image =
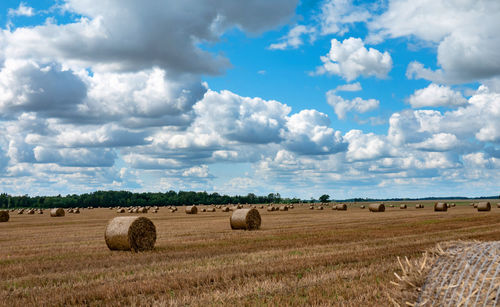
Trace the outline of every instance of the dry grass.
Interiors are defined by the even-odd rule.
[[[364,210],[309,210],[307,206],[299,206],[285,213],[260,211],[263,222],[261,230],[253,232],[232,231],[228,222],[231,213],[216,212],[199,215],[172,214],[162,207],[157,214],[149,213],[145,215],[154,222],[157,232],[155,251],[139,253],[109,251],[104,240],[104,230],[109,219],[118,215],[114,210],[101,209],[85,210],[79,215],[69,215],[62,219],[52,219],[47,215],[13,215],[8,223],[0,223],[0,305],[8,306],[117,305],[181,305],[204,306],[208,305],[277,306],[329,305],[340,306],[386,306],[390,304],[385,292],[398,268],[396,257],[415,257],[439,242],[453,240],[500,240],[500,210],[496,208],[489,212],[481,212],[457,202],[457,207],[444,212],[434,212],[431,203],[418,210],[412,205],[406,210],[386,207],[386,212],[374,214]]]

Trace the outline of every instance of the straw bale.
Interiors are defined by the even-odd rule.
[[[345,204],[337,204],[335,207],[336,210],[340,210],[343,211],[347,210],[347,205]]]
[[[7,211],[2,211],[4,210],[0,211],[0,222],[8,222],[10,217],[9,212]]]
[[[279,211],[288,211],[288,206],[282,205],[284,206],[281,206],[279,207]]]
[[[489,211],[491,210],[491,206],[490,202],[481,202],[477,203],[477,210],[480,211]]]
[[[105,240],[107,245],[110,250],[126,250],[139,251],[152,250],[156,241],[156,229],[151,220],[145,217],[131,216],[126,216],[124,217],[116,217],[109,221],[105,231]]]
[[[405,204],[401,204],[400,207],[400,209],[407,209],[407,205]]]
[[[63,217],[65,216],[65,212],[64,209],[60,208],[55,208],[50,210],[50,216],[53,217]]]
[[[436,202],[434,206],[434,211],[447,211],[448,208],[446,203]]]
[[[187,206],[185,209],[186,214],[197,214],[198,209],[197,208],[194,204],[193,206]]]
[[[232,229],[239,229],[252,230],[259,229],[261,225],[261,219],[260,214],[258,210],[253,208],[248,209],[238,209],[233,212],[230,218],[230,224]]]
[[[385,205],[381,203],[371,203],[373,204],[369,204],[368,207],[370,212],[384,212],[385,210]]]

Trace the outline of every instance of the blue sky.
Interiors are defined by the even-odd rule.
[[[334,198],[363,197],[414,197],[455,195],[472,196],[498,194],[500,152],[500,40],[495,33],[500,25],[500,4],[494,1],[359,1],[337,0],[309,1],[286,0],[268,1],[164,1],[146,5],[131,1],[62,0],[58,1],[8,1],[0,3],[0,190],[7,193],[48,195],[86,192],[107,189],[141,191],[190,190],[236,194],[280,192],[283,196],[308,198],[327,193]]]

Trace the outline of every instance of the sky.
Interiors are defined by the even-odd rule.
[[[495,0],[390,0],[386,1],[312,0],[237,1],[229,0],[138,1],[128,0],[56,0],[25,1],[3,0],[0,4],[0,192],[16,195],[80,194],[100,190],[127,190],[137,192],[157,192],[185,190],[214,192],[235,195],[280,193],[284,197],[315,198],[328,193],[333,199],[499,195],[500,191],[500,76],[500,2]]]

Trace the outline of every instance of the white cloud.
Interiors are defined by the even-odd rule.
[[[11,16],[25,16],[30,17],[34,15],[35,13],[33,8],[28,6],[23,2],[21,2],[18,7],[17,9],[9,9],[8,11],[8,15]]]
[[[348,81],[352,81],[360,76],[368,77],[373,76],[379,78],[386,78],[392,67],[392,59],[390,55],[387,51],[383,53],[373,48],[366,49],[363,41],[359,38],[355,38],[351,37],[341,42],[335,39],[331,39],[331,49],[327,55],[320,58],[324,64],[316,69],[316,74],[331,74],[338,75]]]
[[[388,142],[384,141],[384,137],[376,135],[373,133],[364,134],[361,130],[351,130],[345,134],[345,138],[349,143],[348,150],[346,156],[349,161],[357,161],[372,160],[380,158],[389,155],[391,148]]]
[[[25,28],[17,28],[13,32],[7,31],[2,32],[6,42],[5,53],[7,57],[33,58],[39,61],[62,61],[71,66],[90,67],[95,71],[138,71],[157,66],[169,72],[200,74],[198,73],[215,74],[219,73],[229,66],[228,60],[198,48],[201,42],[214,42],[228,29],[237,27],[245,31],[256,33],[270,29],[284,22],[293,14],[298,0],[257,1],[241,2],[224,1],[214,5],[192,0],[179,2],[174,0],[145,4],[132,1],[67,0],[63,6],[66,11],[83,17],[73,23],[63,24],[48,24]]]
[[[327,101],[329,105],[333,107],[336,114],[339,119],[345,119],[348,112],[354,111],[360,113],[365,113],[377,109],[379,106],[379,101],[375,99],[371,99],[365,100],[359,97],[357,97],[351,100],[345,99],[341,96],[335,95],[335,90],[331,90],[326,93]]]
[[[340,131],[336,131],[330,127],[330,122],[327,115],[314,110],[303,110],[298,113],[291,116],[286,123],[285,142],[285,146],[290,150],[297,153],[306,154],[330,154],[342,151],[345,151],[347,145],[343,139]]]
[[[352,0],[329,0],[324,2],[321,8],[321,13],[319,14],[319,18],[321,29],[321,34],[324,35],[334,34],[343,35],[349,31],[349,25],[358,22],[364,22],[368,20],[371,15],[367,9],[359,5],[353,5]]]
[[[362,90],[362,88],[359,82],[354,82],[356,83],[341,85],[338,86],[334,89],[330,91],[333,93],[341,91],[353,92]]]
[[[182,176],[187,177],[192,177],[205,178],[209,177],[209,173],[208,166],[206,165],[203,165],[199,166],[194,166],[186,170],[182,173]]]
[[[454,134],[446,133],[438,133],[421,142],[414,145],[417,149],[429,151],[448,151],[455,148],[460,144],[457,138]]]
[[[316,30],[314,28],[301,25],[296,25],[291,29],[287,35],[281,38],[279,43],[275,43],[271,44],[268,48],[272,50],[276,50],[295,49],[299,47],[303,44],[303,40],[302,36],[307,35],[313,36]]]
[[[437,107],[442,106],[451,107],[464,106],[468,101],[464,98],[460,92],[454,91],[448,86],[439,85],[432,83],[429,86],[423,89],[417,90],[410,96],[408,100],[413,108],[432,107]]]
[[[376,17],[368,24],[372,32],[369,41],[380,41],[386,38],[411,37],[437,44],[437,62],[441,68],[434,71],[426,68],[418,62],[411,64],[408,68],[410,75],[416,78],[422,78],[441,83],[458,83],[474,81],[500,75],[500,62],[495,60],[500,46],[500,38],[497,34],[500,23],[500,5],[499,1],[479,0],[468,0],[456,2],[423,0],[422,1],[405,0],[401,1],[390,1],[387,11]]]

